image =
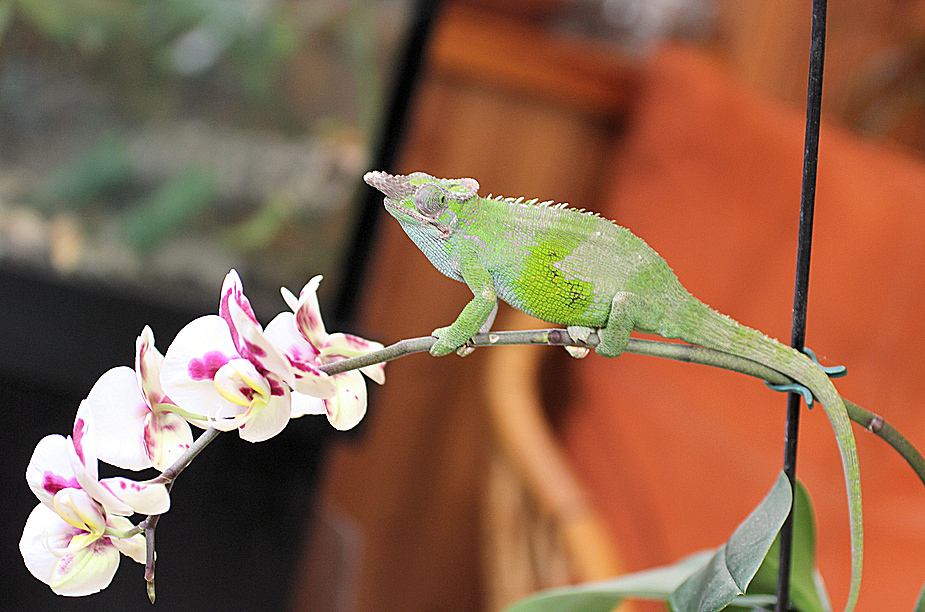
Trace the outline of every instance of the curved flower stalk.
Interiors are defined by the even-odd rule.
[[[108,586],[118,566],[121,553],[139,562],[144,562],[145,541],[125,516],[136,513],[159,514],[169,510],[169,496],[164,483],[138,482],[123,478],[98,479],[92,413],[83,405],[78,411],[72,436],[48,435],[38,443],[26,472],[27,482],[40,501],[27,520],[20,543],[20,550],[29,571],[58,594],[76,596],[94,593]]]
[[[147,325],[136,341],[135,370],[124,366],[115,367],[105,373],[93,387],[84,402],[85,407],[93,413],[98,457],[102,461],[125,469],[138,470],[153,467],[161,471],[165,470],[189,448],[193,440],[190,428],[184,417],[177,413],[180,409],[166,395],[161,385],[160,376],[164,357],[154,346],[153,332]]]
[[[109,585],[123,553],[144,565],[153,602],[154,528],[170,505],[168,488],[176,477],[219,432],[237,429],[241,439],[256,442],[276,436],[292,418],[308,414],[325,414],[334,427],[345,430],[355,426],[367,411],[366,381],[358,370],[328,376],[324,366],[381,349],[383,345],[347,334],[328,334],[321,318],[316,292],[321,276],[308,282],[298,299],[284,288],[283,295],[294,312],[281,314],[264,330],[257,320],[234,269],[224,280],[218,314],[201,317],[184,326],[163,356],[155,347],[153,332],[146,326],[136,341],[135,367],[114,367],[100,377],[78,409],[72,436],[50,435],[38,442],[25,476],[40,502],[27,521],[19,547],[29,571],[59,594],[75,596],[94,593]],[[126,469],[139,470],[154,467],[163,473],[147,483],[120,477],[99,479],[98,460]],[[384,383],[384,363],[363,367],[362,372],[380,384]],[[194,442],[189,424],[211,429]],[[150,515],[136,527],[126,518],[137,513]]]
[[[314,371],[317,366],[365,354],[383,348],[382,344],[344,333],[328,334],[323,323],[317,297],[317,289],[323,277],[317,275],[307,283],[297,299],[287,288],[282,288],[282,294],[293,313],[279,313],[268,325],[265,331],[266,336],[285,353],[297,376],[306,371]],[[358,424],[365,414],[367,406],[366,385],[361,372],[379,384],[385,383],[384,362],[329,377],[336,387],[336,394],[326,397],[304,390],[300,385],[302,381],[298,380],[293,394],[292,411],[293,418],[308,414],[326,414],[330,423],[339,430],[347,430]]]

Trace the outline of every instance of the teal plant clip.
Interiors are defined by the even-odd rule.
[[[812,409],[813,405],[813,396],[809,389],[800,383],[774,384],[765,381],[765,383],[771,390],[788,393],[799,393],[803,396],[808,408]],[[803,351],[816,365],[818,365],[829,378],[836,378],[845,376],[847,373],[847,368],[841,365],[835,366],[821,366],[816,355],[810,348],[804,346]]]

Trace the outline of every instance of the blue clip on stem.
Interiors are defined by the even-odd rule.
[[[772,390],[781,392],[790,393],[790,392],[799,393],[803,396],[808,408],[812,409],[813,405],[813,398],[812,394],[807,387],[799,383],[775,384],[765,381],[765,384]],[[844,366],[821,366],[815,353],[807,347],[804,347],[803,352],[817,365],[818,365],[829,378],[836,378],[845,376],[848,369]]]

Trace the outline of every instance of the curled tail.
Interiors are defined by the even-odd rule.
[[[782,373],[808,388],[822,405],[834,431],[842,461],[847,491],[851,537],[852,565],[851,585],[845,611],[849,612],[854,609],[858,596],[862,567],[863,534],[861,494],[858,457],[850,421],[843,400],[828,377],[820,367],[803,354],[714,310],[694,299],[683,311],[676,331],[665,336],[678,338],[686,342],[753,360]]]

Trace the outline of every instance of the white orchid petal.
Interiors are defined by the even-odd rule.
[[[367,395],[365,383],[362,375],[357,371],[350,371],[333,377],[338,388],[338,392],[334,398],[324,400],[326,406],[329,423],[339,430],[348,430],[357,425],[365,415],[367,407]]]
[[[87,534],[76,529],[63,520],[52,509],[40,503],[28,517],[19,546],[27,569],[39,580],[52,587],[53,591],[61,595],[79,596],[92,594],[108,586],[119,562],[119,552],[105,539],[87,538]],[[93,544],[88,546],[77,546],[76,538]]]
[[[369,340],[350,334],[339,332],[329,334],[327,341],[324,345],[322,351],[323,355],[337,355],[348,358],[363,355],[375,351],[380,350],[385,347],[381,343]]]
[[[230,332],[224,320],[216,315],[207,315],[194,320],[181,329],[167,351],[161,372],[161,380],[165,392],[179,407],[188,412],[205,416],[208,420],[219,415],[236,414],[243,411],[240,406],[232,406],[217,390],[213,380],[216,372],[229,361],[240,357],[232,341]]]
[[[296,418],[310,414],[326,414],[327,411],[324,400],[318,397],[294,391],[291,395],[291,418]]]
[[[289,307],[294,313],[298,308],[298,299],[289,289],[285,287],[281,287],[281,293],[284,300]]]
[[[144,535],[139,533],[129,538],[120,538],[113,536],[109,536],[112,544],[122,553],[139,563],[146,564],[146,543]],[[119,532],[126,532],[130,530],[134,527],[132,523],[124,517],[118,516],[110,516],[108,522],[108,527]]]
[[[379,385],[385,384],[385,364],[384,362],[360,368],[360,372],[361,372]]]
[[[249,418],[238,429],[240,438],[252,442],[260,442],[276,436],[286,427],[290,418],[291,410],[291,399],[289,389],[281,386],[282,395],[273,394],[266,404],[253,406],[250,411]]]
[[[82,489],[67,488],[59,491],[54,497],[53,506],[56,513],[67,523],[76,528],[90,533],[97,537],[102,534],[106,526],[106,519],[99,505]]]
[[[169,467],[192,445],[193,439],[191,430],[186,420],[177,414],[165,411],[150,413],[145,422],[145,430],[144,439],[146,452],[155,468],[160,471],[164,471]]]
[[[105,481],[100,481],[78,474],[78,480],[85,491],[95,500],[101,504],[107,513],[129,516],[136,512],[129,504],[114,493],[107,485]]]
[[[326,343],[321,352],[324,358],[335,357],[350,358],[367,354],[384,348],[383,344],[350,334],[342,333],[334,333],[329,335]],[[361,372],[380,385],[385,383],[385,363],[379,363],[359,369]]]
[[[28,484],[40,501],[50,509],[53,505],[53,499],[55,494],[62,489],[69,487],[76,488],[81,488],[73,469],[71,458],[75,451],[69,439],[57,434],[44,437],[36,446],[26,472],[26,479]]]
[[[92,412],[92,421],[95,434],[95,442],[97,458],[108,463],[125,469],[138,470],[151,467],[151,462],[145,451],[144,442],[144,425],[146,417],[151,411],[141,391],[135,371],[128,367],[120,366],[107,371],[97,381],[81,405],[81,410],[88,410]]]
[[[270,394],[270,386],[265,377],[259,373],[253,363],[246,359],[233,359],[219,369],[214,376],[214,385],[218,392],[230,403],[248,407],[255,398],[268,398]]]
[[[111,538],[111,543],[120,552],[138,563],[142,564],[146,564],[146,544],[145,537],[141,534],[137,534],[130,538]]]
[[[26,566],[30,573],[45,584],[49,583],[54,572],[58,557],[51,551],[46,543],[50,543],[65,548],[76,531],[45,504],[39,504],[33,510],[27,519],[19,545],[20,551]]]
[[[107,539],[101,539],[98,543],[92,546],[83,547],[58,559],[54,571],[48,584],[56,594],[67,596],[84,596],[98,592],[109,585],[118,567],[121,554]]]
[[[152,515],[165,513],[169,510],[170,504],[169,493],[164,483],[139,482],[121,477],[104,478],[100,483],[101,487],[117,498],[120,502],[129,508],[129,512],[106,509],[113,514],[128,516],[135,513]]]

